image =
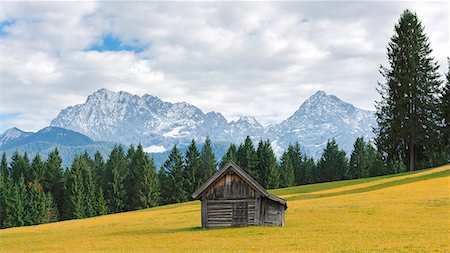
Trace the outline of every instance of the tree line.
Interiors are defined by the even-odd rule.
[[[232,143],[218,164],[212,148],[211,141],[208,137],[200,150],[193,139],[183,155],[175,144],[167,159],[158,171],[152,158],[144,152],[141,143],[135,149],[132,144],[125,153],[123,146],[115,146],[106,161],[98,151],[92,158],[86,153],[74,157],[71,167],[64,169],[57,149],[53,150],[44,162],[38,153],[30,162],[27,154],[14,153],[9,164],[4,152],[1,160],[0,175],[0,228],[40,224],[61,220],[76,219],[140,209],[166,204],[183,202],[191,200],[191,194],[210,178],[218,169],[230,161],[235,162],[264,187],[269,189],[314,183],[375,176],[406,171],[403,165],[386,166],[382,156],[373,145],[362,138],[356,140],[353,151],[348,160],[345,151],[340,148],[334,139],[328,141],[321,157],[316,163],[313,158],[302,153],[299,142],[289,146],[278,161],[269,140],[260,140],[255,147],[249,136],[238,146]]]

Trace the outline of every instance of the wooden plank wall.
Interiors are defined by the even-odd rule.
[[[251,186],[239,176],[230,171],[230,172],[224,175],[206,190],[206,199],[235,199],[254,198],[259,196],[259,192],[256,192],[254,188]]]
[[[273,201],[268,199],[264,198],[262,202],[261,212],[261,216],[259,224],[261,225],[272,226],[283,226],[284,224],[284,206],[279,203]]]
[[[256,210],[255,199],[243,199],[239,200],[206,200],[207,206],[207,227],[224,226],[232,226],[237,225],[235,226],[250,225],[255,225],[255,218]],[[235,224],[233,221],[233,205],[237,203],[245,203],[247,206],[247,223],[243,224]]]

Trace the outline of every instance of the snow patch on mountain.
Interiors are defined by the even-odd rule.
[[[162,146],[153,145],[145,148],[144,147],[144,152],[151,153],[162,153],[166,151],[166,149]]]

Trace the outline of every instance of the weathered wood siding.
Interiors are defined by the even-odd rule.
[[[260,213],[261,216],[259,224],[261,225],[272,226],[284,226],[284,206],[278,203],[266,198],[265,197],[262,201]]]
[[[240,177],[231,171],[230,171],[212,185],[206,191],[206,222],[208,227],[221,226],[240,226],[255,225],[255,221],[257,201],[260,195],[255,189]]]
[[[202,194],[201,200],[202,202],[202,227],[233,226],[264,225],[275,226],[284,226],[284,205],[274,201],[264,196],[244,179],[238,175],[232,170],[225,173],[208,187]]]
[[[240,226],[255,225],[255,215],[256,199],[242,199],[238,200],[207,200],[207,221],[208,227],[221,226]]]
[[[207,189],[206,194],[206,199],[235,199],[254,198],[259,196],[259,193],[254,190],[251,186],[240,177],[235,174],[231,171],[230,171],[215,182],[212,186]]]

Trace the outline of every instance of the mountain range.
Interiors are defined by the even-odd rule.
[[[372,127],[376,125],[375,116],[373,112],[360,109],[332,95],[328,95],[322,91],[317,92],[303,103],[294,114],[279,124],[274,124],[264,128],[254,117],[242,117],[235,121],[228,122],[224,116],[217,112],[204,113],[198,108],[185,102],[177,103],[171,103],[163,101],[157,97],[149,95],[139,96],[124,92],[115,92],[105,89],[100,89],[88,97],[85,103],[63,109],[50,125],[68,129],[82,133],[95,140],[113,140],[120,143],[127,144],[140,142],[149,150],[163,151],[168,149],[174,144],[185,145],[189,143],[192,138],[201,143],[208,135],[214,142],[224,142],[241,143],[248,134],[253,140],[270,139],[275,150],[280,150],[297,141],[303,146],[304,151],[317,158],[320,154],[325,144],[328,139],[335,138],[339,145],[347,152],[351,151],[354,140],[361,135],[367,139],[373,138]]]
[[[335,138],[342,149],[349,153],[356,138],[362,136],[366,139],[373,138],[372,128],[376,125],[374,112],[360,109],[332,95],[328,95],[322,91],[318,91],[304,102],[294,114],[280,123],[264,127],[253,117],[242,117],[235,121],[228,121],[220,112],[204,112],[200,109],[186,102],[174,103],[166,102],[155,96],[149,95],[137,96],[124,91],[116,92],[105,89],[101,89],[88,96],[85,103],[64,108],[51,122],[50,126],[35,133],[27,132],[14,128],[8,130],[0,136],[0,150],[11,152],[16,149],[33,153],[39,152],[43,154],[47,153],[50,147],[57,145],[61,148],[71,150],[66,154],[69,162],[73,154],[87,150],[90,154],[96,148],[107,154],[116,142],[125,145],[142,143],[146,151],[163,159],[175,143],[183,149],[193,138],[201,144],[208,135],[215,145],[216,154],[219,158],[225,151],[229,143],[241,144],[247,135],[255,141],[262,139],[270,139],[277,156],[291,143],[300,142],[304,152],[318,159],[328,139]]]

